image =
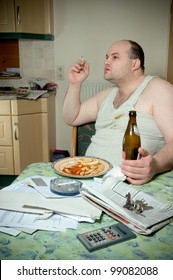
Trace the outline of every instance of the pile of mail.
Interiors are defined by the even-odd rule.
[[[0,231],[16,236],[22,231],[29,233],[32,233],[38,229],[42,230],[59,231],[65,232],[67,228],[76,229],[79,222],[83,221],[92,223],[96,220],[100,218],[102,211],[95,207],[78,195],[70,197],[58,195],[50,191],[50,182],[54,177],[34,176],[18,182],[16,182],[5,188],[0,191]],[[38,185],[34,183],[36,178],[41,179],[44,183]]]

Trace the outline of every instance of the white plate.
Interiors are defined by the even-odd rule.
[[[107,172],[113,167],[112,164],[105,160],[95,157],[82,157],[78,156],[76,157],[68,157],[58,161],[55,161],[52,166],[55,172],[61,175],[69,177],[78,178],[89,178],[103,175]]]

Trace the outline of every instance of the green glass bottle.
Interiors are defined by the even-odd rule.
[[[134,160],[138,159],[138,149],[141,145],[141,141],[137,125],[136,116],[136,111],[132,110],[134,111],[129,111],[129,120],[123,139],[123,159]]]

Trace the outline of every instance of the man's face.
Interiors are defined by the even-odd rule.
[[[106,56],[104,72],[104,78],[107,80],[116,84],[118,84],[123,81],[127,80],[130,76],[132,72],[132,67],[133,63],[132,62],[133,60],[129,58],[130,43],[125,41],[121,41],[115,43],[110,47]]]

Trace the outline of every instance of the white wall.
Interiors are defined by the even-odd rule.
[[[70,151],[71,139],[71,128],[65,124],[62,118],[62,107],[65,94],[68,85],[67,76],[67,71],[69,66],[83,55],[86,60],[90,62],[91,71],[89,79],[102,79],[105,55],[110,44],[120,39],[131,39],[137,41],[144,48],[146,59],[146,74],[150,73],[156,75],[166,78],[167,72],[167,64],[170,16],[170,4],[171,0],[89,0],[54,0],[55,28],[55,65],[64,65],[66,74],[64,81],[57,81],[59,86],[56,103],[57,115],[57,148],[66,149]]]

